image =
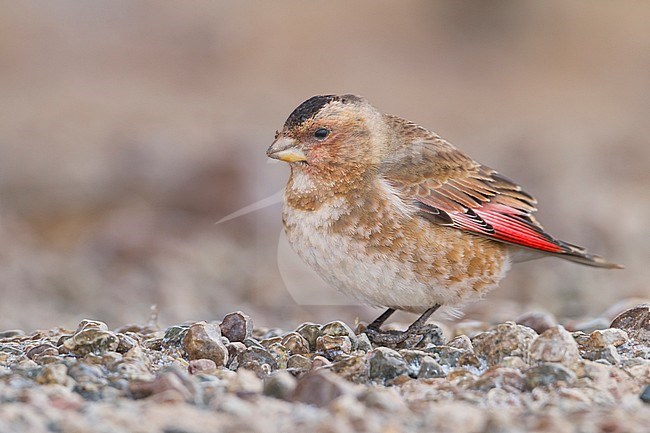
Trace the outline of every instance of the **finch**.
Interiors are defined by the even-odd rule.
[[[421,334],[429,317],[441,306],[457,307],[480,298],[496,287],[512,263],[550,255],[586,265],[603,268],[622,268],[577,246],[557,239],[546,233],[534,216],[536,200],[516,183],[492,169],[477,162],[433,132],[402,118],[381,113],[361,97],[353,95],[320,95],[306,100],[292,112],[268,149],[267,156],[289,163],[291,172],[284,194],[282,220],[288,240],[295,252],[328,283],[365,304],[387,308],[386,312],[368,326],[366,332],[373,342],[398,344],[413,335]],[[380,326],[396,309],[422,314],[405,332],[382,332]]]

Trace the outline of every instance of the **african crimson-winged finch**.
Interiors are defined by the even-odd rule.
[[[389,308],[368,329],[368,336],[378,343],[398,343],[422,329],[429,316],[440,306],[459,306],[466,302],[479,299],[498,284],[512,263],[537,256],[551,255],[595,267],[619,268],[580,247],[558,240],[547,234],[533,216],[536,200],[515,183],[492,169],[479,164],[431,131],[401,118],[380,113],[363,98],[352,95],[327,95],[311,97],[293,111],[267,152],[269,157],[288,162],[291,170],[284,197],[283,222],[289,242],[297,254],[333,286],[367,304]],[[385,334],[379,328],[395,309],[424,314],[405,332]]]

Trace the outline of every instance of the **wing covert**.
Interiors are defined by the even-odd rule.
[[[516,183],[490,168],[479,164],[436,135],[413,125],[413,141],[398,146],[394,153],[382,163],[381,174],[404,198],[412,200],[417,207],[421,216],[437,224],[448,226],[499,241],[552,253],[570,252],[573,247],[549,236],[532,215],[536,210],[536,200]]]

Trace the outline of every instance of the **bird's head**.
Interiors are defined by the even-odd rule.
[[[275,142],[267,149],[267,156],[289,163],[295,169],[319,174],[336,173],[341,169],[346,170],[353,168],[359,170],[378,164],[380,158],[376,143],[382,141],[377,138],[385,129],[381,114],[364,99],[354,95],[323,95],[310,98],[297,107],[287,119],[282,130],[276,133]]]

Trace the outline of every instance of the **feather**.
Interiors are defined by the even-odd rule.
[[[537,251],[543,253],[556,255],[566,259],[591,266],[613,268],[621,266],[609,263],[600,257],[588,253],[585,249],[556,239],[547,233],[534,217],[536,200],[513,181],[494,170],[476,162],[435,134],[408,122],[403,122],[400,127],[410,129],[403,134],[412,141],[399,143],[391,157],[382,163],[380,169],[381,175],[397,189],[401,196],[411,200],[419,210],[418,215],[435,224],[447,226],[497,241]],[[399,122],[399,118],[389,118],[394,122]]]

